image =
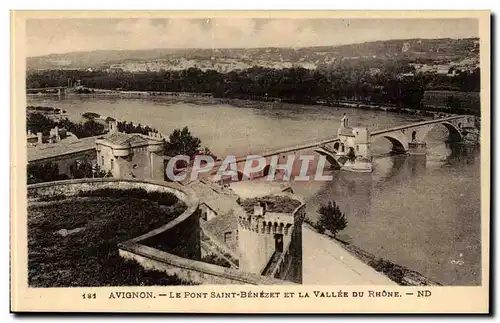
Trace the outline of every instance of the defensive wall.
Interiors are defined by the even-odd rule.
[[[98,178],[94,179],[77,179],[28,185],[28,203],[33,202],[35,198],[44,196],[63,195],[70,197],[76,195],[81,191],[89,191],[108,188],[121,189],[142,188],[149,192],[158,192],[171,193],[185,203],[187,207],[183,213],[173,220],[158,228],[138,237],[119,243],[117,247],[120,255],[124,258],[136,261],[146,269],[164,272],[170,275],[174,274],[182,279],[201,284],[250,284],[254,285],[267,284],[294,284],[290,282],[272,278],[206,263],[199,260],[201,251],[200,243],[199,202],[193,191],[175,183],[148,181],[133,179]]]

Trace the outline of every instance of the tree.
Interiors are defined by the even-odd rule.
[[[356,158],[356,157],[353,147],[349,147],[347,155],[347,159],[351,162],[354,162]]]
[[[325,229],[328,230],[336,237],[337,233],[345,229],[348,222],[344,213],[341,212],[338,206],[334,200],[325,205],[321,204],[317,212],[320,213],[320,218],[318,222],[318,226],[322,228],[320,232]]]
[[[192,158],[196,155],[200,153],[201,141],[199,138],[193,136],[190,132],[187,126],[182,129],[175,129],[172,134],[170,134],[169,139],[165,144],[165,155],[173,157],[179,155],[186,155]]]

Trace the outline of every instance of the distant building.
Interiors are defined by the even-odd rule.
[[[191,189],[196,193],[200,200],[200,210],[201,212],[200,216],[203,221],[209,221],[218,216],[222,216],[228,214],[237,204],[238,196],[230,189],[226,187],[222,187],[218,184],[203,179],[199,179],[183,184]]]
[[[36,135],[28,133],[28,142],[34,142],[36,136],[36,142],[28,146],[28,164],[57,163],[60,173],[71,177],[71,166],[75,163],[84,162],[99,166],[102,170],[111,172],[116,178],[130,178],[160,180],[164,180],[164,161],[163,148],[165,139],[160,134],[152,133],[148,135],[138,134],[129,134],[118,132],[115,121],[110,123],[110,133],[94,137],[80,138],[72,137],[65,133],[67,138],[61,139],[62,132],[56,127],[50,131],[49,140],[46,144],[41,132]]]
[[[28,164],[33,165],[49,163],[54,163],[58,166],[59,174],[71,177],[71,168],[75,163],[82,162],[86,162],[95,165],[96,161],[96,152],[95,145],[96,137],[90,137],[79,139],[70,137],[57,142],[49,143],[36,143],[27,146]],[[42,134],[38,133],[36,137],[38,140],[42,140]],[[28,136],[28,140],[33,140],[34,136],[32,134]]]
[[[72,133],[66,131],[66,129],[56,126],[50,130],[48,135],[44,135],[40,132],[33,134],[29,129],[27,135],[27,142],[33,146],[41,145],[49,143],[56,143],[68,137],[73,136]]]

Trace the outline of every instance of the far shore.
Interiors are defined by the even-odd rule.
[[[211,93],[177,92],[136,91],[110,90],[106,89],[88,88],[93,93],[83,93],[71,92],[64,94],[68,96],[89,96],[131,98],[149,98],[153,99],[158,98],[170,100],[176,102],[184,102],[202,104],[210,104],[225,103],[245,107],[256,107],[257,102],[261,108],[263,103],[276,104],[284,103],[288,104],[315,105],[342,108],[350,108],[379,111],[390,112],[400,114],[411,115],[436,118],[457,115],[449,112],[445,108],[439,109],[418,109],[399,106],[392,104],[376,104],[368,102],[339,100],[329,101],[321,99],[305,101],[303,100],[288,100],[279,98],[265,97],[256,97],[254,96],[245,98],[235,97],[216,97]],[[52,93],[39,93],[35,94],[27,94],[27,96],[32,98],[50,96],[58,96],[58,94]]]

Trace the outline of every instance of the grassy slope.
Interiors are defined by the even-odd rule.
[[[95,197],[75,198],[59,203],[28,207],[28,249],[29,285],[35,287],[106,286],[135,285],[170,285],[185,284],[176,277],[168,276],[159,272],[145,271],[139,264],[123,260],[118,254],[117,243],[143,234],[168,222],[182,213],[186,206],[181,202],[176,202],[171,198],[167,199],[171,204],[162,208],[154,201],[125,196],[116,198],[93,196]],[[78,228],[86,229],[63,237],[57,231],[63,229],[71,230]]]

